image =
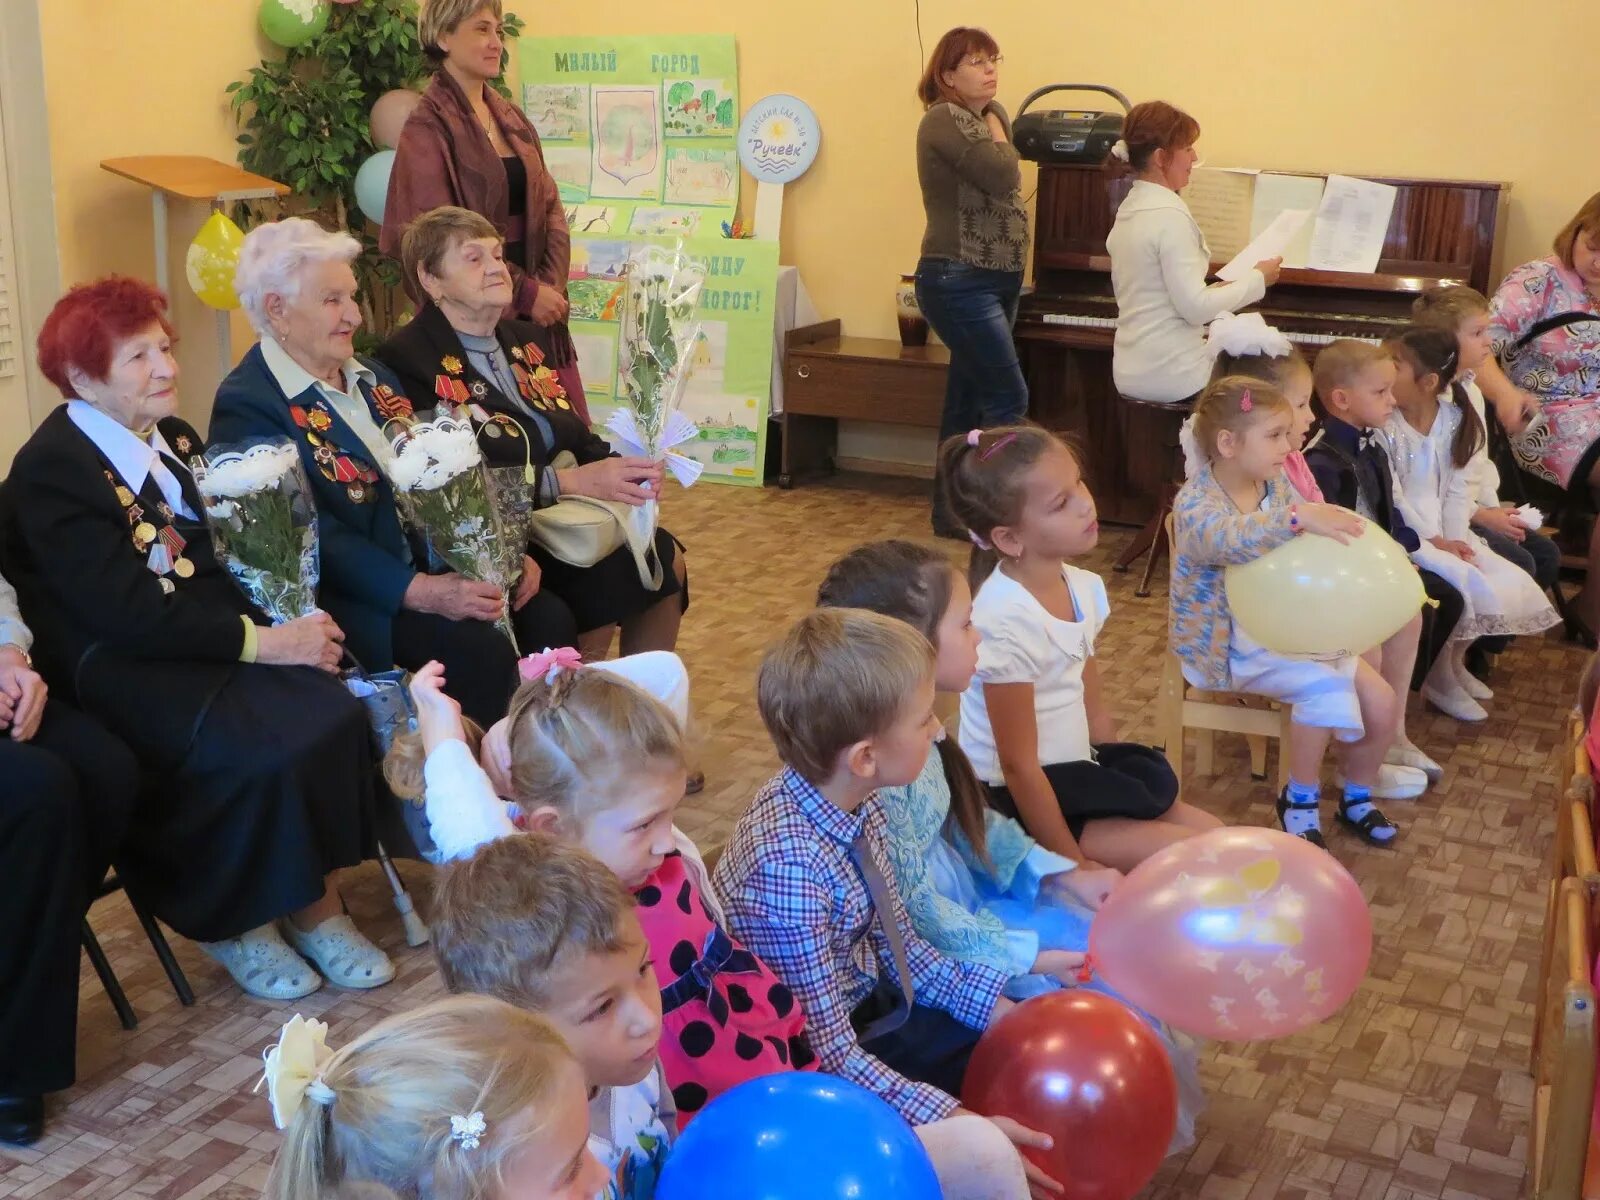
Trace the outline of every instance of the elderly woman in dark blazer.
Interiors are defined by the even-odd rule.
[[[435,658],[444,664],[448,689],[471,718],[486,727],[503,716],[516,682],[516,650],[495,624],[506,603],[497,586],[452,573],[427,574],[425,547],[408,539],[384,470],[393,454],[391,438],[413,419],[413,407],[401,382],[381,363],[354,356],[353,335],[361,320],[351,262],[360,251],[355,239],[300,217],[253,228],[241,249],[236,288],[260,339],[224,381],[216,397],[210,432],[214,444],[285,435],[299,446],[321,519],[322,571],[319,601],[344,629],[351,654],[369,672],[397,665],[412,670]],[[526,558],[511,617],[524,653],[571,643],[577,635],[569,612],[541,589],[538,567]]]
[[[30,661],[31,633],[21,617],[14,588],[0,577],[0,774],[7,781],[0,794],[0,920],[14,934],[0,940],[0,1033],[0,1143],[27,1145],[43,1133],[43,1094],[70,1086],[74,1079],[81,921],[133,817],[138,768],[129,750],[92,719],[47,695],[47,686]]]
[[[398,376],[406,393],[470,417],[488,460],[503,466],[531,467],[534,508],[556,504],[560,495],[583,495],[637,506],[660,496],[662,465],[643,458],[620,457],[577,416],[558,377],[548,369],[552,332],[534,323],[503,316],[513,288],[500,237],[487,218],[459,207],[443,207],[421,215],[408,230],[402,244],[403,268],[428,299],[421,311],[375,352]],[[542,590],[563,601],[575,619],[579,647],[590,660],[604,657],[619,626],[621,655],[674,648],[687,597],[684,558],[671,534],[658,528],[654,546],[662,568],[662,584],[653,588],[642,581],[631,551],[624,546],[591,566],[579,567],[558,560],[535,543],[528,548],[542,574]],[[577,465],[556,468],[551,461],[563,450],[572,453]]]
[[[365,714],[334,676],[343,634],[322,612],[274,627],[252,607],[217,560],[187,460],[202,449],[195,431],[177,417],[176,371],[162,293],[135,279],[112,277],[71,290],[48,315],[39,337],[39,366],[68,400],[45,419],[17,455],[6,488],[8,569],[34,624],[41,672],[55,690],[101,721],[134,751],[144,772],[145,801],[117,861],[128,890],[182,935],[197,939],[247,992],[273,1000],[298,998],[322,986],[318,973],[346,987],[375,987],[393,978],[394,966],[346,917],[331,875],[372,852],[375,767]]]
[[[379,241],[383,252],[399,260],[404,229],[420,214],[443,205],[464,207],[485,216],[505,240],[505,260],[512,274],[511,312],[548,330],[548,366],[559,376],[573,408],[587,424],[589,417],[567,321],[569,310],[566,291],[571,239],[557,184],[545,164],[538,135],[526,116],[492,87],[500,73],[504,47],[501,0],[421,0],[418,33],[424,54],[437,66],[436,74],[404,127],[396,151]],[[422,301],[415,277],[408,274],[402,282],[415,300]]]

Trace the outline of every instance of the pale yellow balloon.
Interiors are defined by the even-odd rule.
[[[1360,654],[1386,641],[1417,614],[1426,598],[1419,574],[1402,548],[1383,529],[1363,518],[1364,532],[1345,545],[1327,537],[1305,533],[1248,564],[1225,569],[1226,596],[1235,622],[1248,636],[1269,650],[1286,655]]]
[[[212,213],[188,248],[185,261],[186,280],[196,295],[210,307],[227,310],[239,308],[240,302],[234,289],[234,280],[244,234],[237,225],[221,211]]]

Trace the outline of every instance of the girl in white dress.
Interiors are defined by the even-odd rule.
[[[1465,610],[1444,653],[1439,656],[1421,690],[1424,697],[1458,720],[1479,721],[1488,716],[1481,703],[1494,693],[1467,670],[1464,659],[1472,642],[1479,637],[1536,633],[1557,624],[1559,616],[1531,577],[1488,547],[1468,524],[1475,509],[1469,465],[1485,440],[1484,426],[1470,406],[1457,405],[1439,393],[1456,372],[1460,352],[1453,332],[1415,326],[1387,343],[1398,367],[1394,390],[1397,406],[1382,431],[1397,481],[1395,496],[1402,518],[1423,540],[1413,560],[1444,578],[1462,594]]]

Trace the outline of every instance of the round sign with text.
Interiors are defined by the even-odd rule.
[[[739,128],[738,141],[739,156],[744,167],[758,182],[787,183],[797,179],[809,169],[816,157],[820,141],[820,126],[810,106],[791,94],[774,94],[757,101],[746,113]]]

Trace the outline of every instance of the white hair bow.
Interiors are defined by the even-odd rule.
[[[1213,320],[1208,327],[1206,346],[1208,353],[1214,358],[1226,353],[1234,357],[1261,355],[1276,358],[1292,353],[1292,343],[1277,329],[1267,324],[1259,313],[1224,314]]]
[[[329,1025],[319,1020],[308,1020],[297,1014],[283,1026],[278,1043],[264,1052],[264,1074],[254,1090],[266,1085],[275,1125],[279,1130],[285,1129],[305,1097],[309,1095],[314,1102],[325,1105],[333,1102],[333,1091],[321,1080],[321,1071],[335,1052],[325,1044]]]
[[[1112,146],[1109,153],[1115,158],[1124,163],[1130,163],[1130,153],[1128,145],[1126,141],[1119,138]]]

